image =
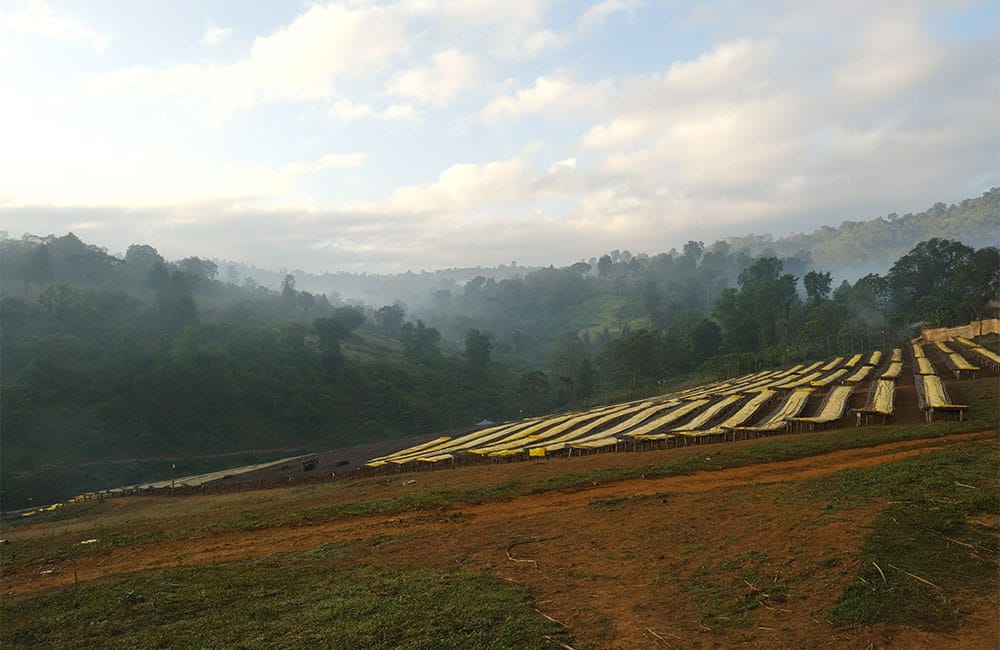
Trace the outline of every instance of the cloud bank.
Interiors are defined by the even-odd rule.
[[[896,3],[887,9],[855,4],[766,3],[757,9],[771,21],[706,4],[687,14],[620,0],[569,8],[551,2],[412,1],[316,4],[242,43],[234,42],[243,29],[200,25],[197,39],[226,55],[188,54],[190,60],[103,63],[76,79],[78,111],[65,111],[66,94],[29,90],[20,106],[0,108],[0,136],[24,155],[0,157],[0,213],[10,234],[74,231],[113,250],[148,241],[167,254],[225,257],[269,266],[383,271],[497,263],[564,264],[615,248],[654,253],[696,239],[770,230],[779,233],[973,197],[1000,183],[997,161],[1000,76],[996,62],[996,10],[985,4],[941,7],[934,3]],[[8,35],[43,35],[70,46],[86,43],[103,52],[112,39],[35,1],[0,16]],[[144,121],[95,122],[91,114],[131,106]],[[0,89],[18,87],[0,76]]]

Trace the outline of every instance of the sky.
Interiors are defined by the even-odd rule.
[[[509,263],[562,266],[616,249],[655,254],[694,240],[768,232],[780,235],[975,197],[1000,183],[1000,4],[994,0],[673,2],[652,0],[427,0],[316,2],[269,0],[0,0],[0,228],[11,236],[73,233],[116,254],[134,243],[150,244],[168,259],[196,256],[308,271],[389,272]]]

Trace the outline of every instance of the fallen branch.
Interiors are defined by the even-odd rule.
[[[891,564],[886,565],[892,568],[934,588],[939,590],[943,590],[941,587],[921,577],[899,568]]]
[[[540,540],[524,540],[512,542],[506,549],[506,557],[511,561],[519,563],[531,563],[537,570],[538,566],[537,560],[532,559],[524,559],[516,558],[511,555],[511,551],[515,546],[526,543],[529,543]]]
[[[668,647],[672,647],[670,643],[660,635],[650,628],[645,629],[657,639],[664,643]]]
[[[971,549],[975,550],[977,547],[974,545],[970,544],[945,536],[943,536],[947,541],[964,546]]]
[[[543,639],[544,638],[549,641],[560,646],[566,650],[575,650],[574,648],[548,635],[544,635]]]
[[[548,620],[557,624],[563,627],[563,628],[570,629],[569,626],[558,620],[546,614],[540,610],[536,608],[534,608],[536,612]]]
[[[956,481],[955,480],[955,485],[961,487],[972,489],[977,489],[975,486],[969,485]]]
[[[887,581],[883,571],[882,570],[876,562],[872,561],[872,563],[878,571],[883,580],[884,583],[887,583]]]

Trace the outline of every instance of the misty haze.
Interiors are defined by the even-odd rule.
[[[0,322],[0,642],[5,648],[194,647],[471,648],[996,647],[1000,563],[1000,7],[994,2],[856,4],[378,0],[244,3],[10,0],[0,10]]]

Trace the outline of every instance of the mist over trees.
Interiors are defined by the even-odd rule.
[[[963,323],[989,314],[988,302],[1000,293],[1000,254],[995,246],[974,247],[953,239],[927,238],[886,264],[889,270],[835,283],[831,271],[817,267],[811,252],[751,254],[723,240],[709,246],[691,240],[678,251],[649,255],[617,250],[561,268],[522,269],[509,277],[474,275],[461,285],[441,275],[415,308],[393,295],[378,303],[345,302],[339,295],[305,290],[297,274],[285,272],[273,290],[223,264],[194,257],[168,262],[150,244],[134,244],[118,257],[69,235],[0,240],[0,412],[3,434],[0,478],[5,509],[106,485],[88,485],[84,464],[101,460],[270,448],[331,448],[377,439],[467,427],[485,418],[498,421],[661,392],[669,387],[832,354],[883,348],[909,337],[917,323],[933,326]]]

